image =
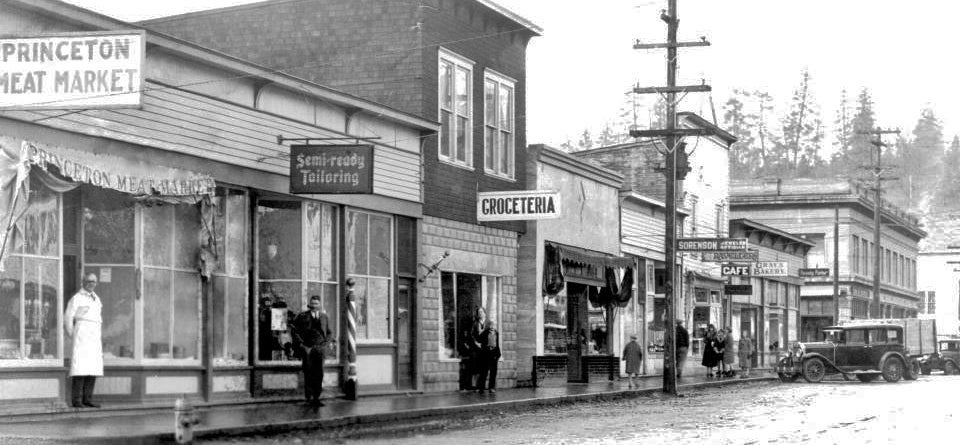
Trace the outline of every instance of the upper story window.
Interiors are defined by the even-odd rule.
[[[514,179],[514,154],[515,150],[514,113],[515,82],[509,79],[487,71],[484,82],[484,122],[485,172]]]
[[[439,99],[440,119],[442,126],[440,132],[439,159],[472,168],[472,79],[473,63],[446,51],[441,51],[439,62]]]

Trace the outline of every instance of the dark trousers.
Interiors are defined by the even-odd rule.
[[[96,380],[96,376],[75,376],[71,378],[71,401],[73,405],[78,405],[82,403],[91,403]]]
[[[461,358],[459,373],[459,390],[470,390],[474,389],[474,377],[477,373],[477,358],[471,356],[469,357],[465,356]]]
[[[323,347],[319,346],[306,348],[302,363],[302,367],[304,375],[305,387],[306,396],[307,400],[319,400],[322,391],[324,355]]]
[[[480,370],[477,385],[477,390],[496,389],[496,383],[498,371],[498,364],[499,356],[493,352],[484,352],[480,358]]]

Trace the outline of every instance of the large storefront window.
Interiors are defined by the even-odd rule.
[[[543,295],[544,339],[544,354],[567,354],[567,301],[566,286],[556,294],[552,295]]]
[[[501,299],[500,278],[473,274],[446,272],[441,272],[441,312],[443,328],[441,332],[441,358],[448,359],[457,359],[465,353],[470,340],[470,331],[473,325],[477,308],[483,308],[486,314],[487,319],[497,323],[499,330]]]
[[[357,335],[359,340],[384,342],[392,341],[393,313],[393,292],[392,279],[394,266],[393,243],[393,219],[389,216],[351,210],[346,212],[346,259],[347,275],[356,281],[354,292],[357,304]]]
[[[322,306],[331,322],[335,335],[339,338],[336,258],[337,252],[337,210],[335,206],[312,202],[260,199],[257,208],[258,227],[257,240],[259,253],[258,264],[259,291],[257,337],[258,360],[263,361],[296,361],[290,324],[297,313],[304,311],[311,295],[321,296]],[[327,359],[332,362],[337,362],[337,354],[331,354]]]
[[[81,186],[83,250],[83,274],[96,273],[100,283],[96,290],[103,303],[103,349],[107,363],[133,361],[165,361],[198,363],[200,358],[201,285],[197,264],[201,233],[200,211],[196,204],[174,204],[157,201],[136,201],[129,195],[88,186]]]
[[[213,202],[213,225],[212,229],[218,261],[213,276],[213,303],[212,308],[213,332],[213,342],[212,349],[215,365],[246,365],[247,347],[247,247],[247,198],[244,191],[218,187]]]
[[[4,271],[0,273],[0,366],[23,364],[22,360],[30,360],[31,366],[46,360],[53,361],[61,357],[58,341],[60,320],[59,309],[62,305],[60,286],[60,226],[61,196],[33,180],[31,186],[30,207],[13,229],[6,248],[8,255],[4,261]]]

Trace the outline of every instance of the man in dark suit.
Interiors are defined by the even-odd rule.
[[[319,397],[322,391],[323,369],[325,350],[329,342],[335,342],[329,319],[320,309],[321,301],[319,296],[311,296],[308,306],[308,310],[297,315],[293,323],[293,334],[295,343],[299,349],[304,377],[307,403],[316,406],[324,406]]]

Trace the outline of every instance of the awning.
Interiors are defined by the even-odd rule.
[[[560,250],[561,256],[563,261],[580,265],[592,265],[598,269],[606,267],[630,268],[634,267],[634,259],[627,257],[617,256],[596,252],[589,251],[581,248],[563,245],[554,245]]]
[[[543,293],[547,295],[554,294],[563,289],[566,280],[564,275],[567,273],[562,265],[583,266],[597,271],[601,274],[595,277],[577,276],[576,281],[590,284],[590,292],[588,300],[595,306],[600,307],[609,305],[623,307],[628,303],[632,295],[634,267],[634,258],[621,257],[553,243],[545,243],[544,274]],[[616,269],[623,269],[620,273]]]

